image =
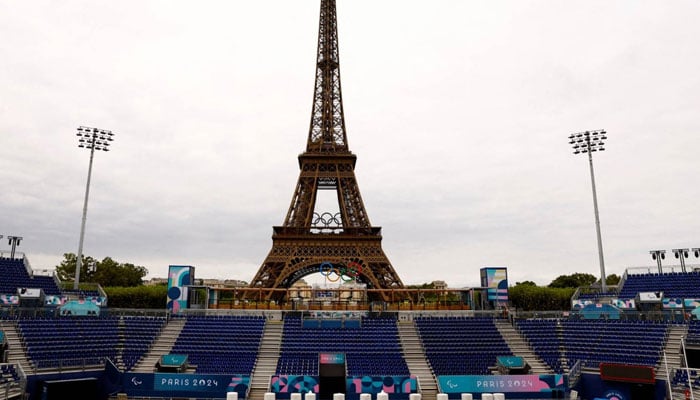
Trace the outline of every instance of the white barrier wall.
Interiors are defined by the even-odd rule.
[[[409,396],[409,400],[421,400],[422,396],[420,393],[411,393]]]
[[[300,393],[291,393],[290,396],[290,400],[302,400],[302,394]]]
[[[275,393],[271,392],[268,392],[264,394],[264,400],[276,400],[276,396]]]
[[[473,400],[473,395],[470,393],[462,393],[461,396],[461,400]]]
[[[333,400],[345,400],[345,394],[343,393],[335,393],[333,396]]]
[[[436,398],[438,399],[436,400],[448,400],[448,394],[444,393],[438,393]]]
[[[360,400],[371,400],[371,394],[367,393],[361,393],[360,396]]]
[[[316,394],[311,392],[307,392],[304,397],[304,400],[316,400]]]
[[[227,392],[226,396],[226,400],[238,400],[238,392]]]

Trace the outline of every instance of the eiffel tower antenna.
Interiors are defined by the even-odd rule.
[[[357,157],[349,150],[344,119],[340,76],[336,9],[335,0],[321,0],[315,85],[309,133],[305,152],[298,156],[300,174],[287,215],[282,226],[273,227],[273,246],[249,287],[262,289],[262,297],[267,300],[280,300],[285,294],[278,289],[287,289],[295,282],[305,276],[332,268],[342,271],[358,282],[366,284],[368,289],[386,289],[373,297],[387,301],[392,297],[387,289],[400,289],[404,286],[381,248],[381,228],[372,226],[366,213],[354,172]],[[318,190],[334,190],[337,195],[339,213],[316,212]]]
[[[317,60],[314,97],[309,135],[307,146],[307,152],[339,152],[348,151],[343,109],[340,79],[338,42],[336,10],[335,1],[322,1],[321,6],[319,28]]]

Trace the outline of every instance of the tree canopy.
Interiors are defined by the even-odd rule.
[[[621,277],[616,274],[611,274],[606,276],[606,284],[609,285],[618,285],[621,279]]]
[[[598,280],[594,275],[586,273],[576,273],[569,275],[561,275],[552,281],[547,287],[554,288],[576,288],[585,286],[589,286],[594,283]]]
[[[516,285],[509,288],[509,296],[512,306],[518,309],[531,311],[535,310],[540,311],[552,311],[569,310],[571,307],[571,297],[576,290],[573,288],[564,288],[542,287],[529,284],[527,281]]]
[[[127,287],[140,286],[142,283],[142,279],[148,272],[146,268],[129,263],[120,263],[109,257],[105,257],[101,262],[89,256],[83,255],[80,274],[80,278],[81,282],[92,282],[100,284],[102,286],[114,286]],[[72,253],[64,253],[64,259],[60,265],[56,266],[56,272],[59,278],[63,281],[74,281],[77,260],[77,256]]]

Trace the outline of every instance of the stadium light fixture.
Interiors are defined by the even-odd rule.
[[[662,272],[662,265],[661,260],[665,259],[665,255],[666,251],[664,250],[651,250],[650,252],[652,259],[657,261],[658,270],[660,275]]]
[[[569,142],[572,146],[575,154],[588,154],[593,197],[595,222],[597,237],[597,241],[601,278],[601,290],[603,293],[607,292],[606,277],[603,251],[598,207],[593,165],[592,152],[605,151],[604,142],[607,139],[605,130],[595,130],[576,133],[569,136]]]
[[[682,272],[684,273],[686,272],[686,268],[685,259],[688,258],[689,252],[688,254],[689,250],[688,248],[685,248],[681,249],[672,249],[675,258],[679,259],[681,267]]]
[[[10,258],[14,260],[15,256],[16,246],[18,246],[23,238],[24,237],[14,236],[8,236],[8,245],[11,245],[11,253]],[[1,239],[3,237],[1,236],[0,236]]]
[[[700,248],[692,248],[691,250],[696,258],[700,258]]]
[[[92,167],[95,150],[102,151],[108,151],[114,135],[111,131],[88,127],[81,126],[77,129],[78,143],[78,147],[89,149],[90,153],[89,166],[85,193],[80,235],[76,266],[74,286],[74,290],[78,290],[80,278],[80,271],[82,267],[82,253],[86,221],[87,209],[91,176]]]

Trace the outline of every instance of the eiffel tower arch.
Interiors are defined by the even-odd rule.
[[[273,227],[272,248],[251,283],[250,288],[261,289],[265,300],[280,300],[283,294],[275,289],[285,289],[303,277],[317,272],[328,273],[332,270],[339,272],[340,278],[366,284],[368,289],[400,289],[404,286],[381,247],[381,228],[372,226],[361,197],[355,174],[356,156],[349,150],[345,126],[340,79],[337,25],[335,0],[321,0],[315,85],[309,133],[305,152],[298,156],[300,173],[288,212],[282,226]],[[318,194],[322,190],[334,191],[337,199],[338,212],[316,210]],[[374,300],[390,300],[387,292],[379,292]]]

